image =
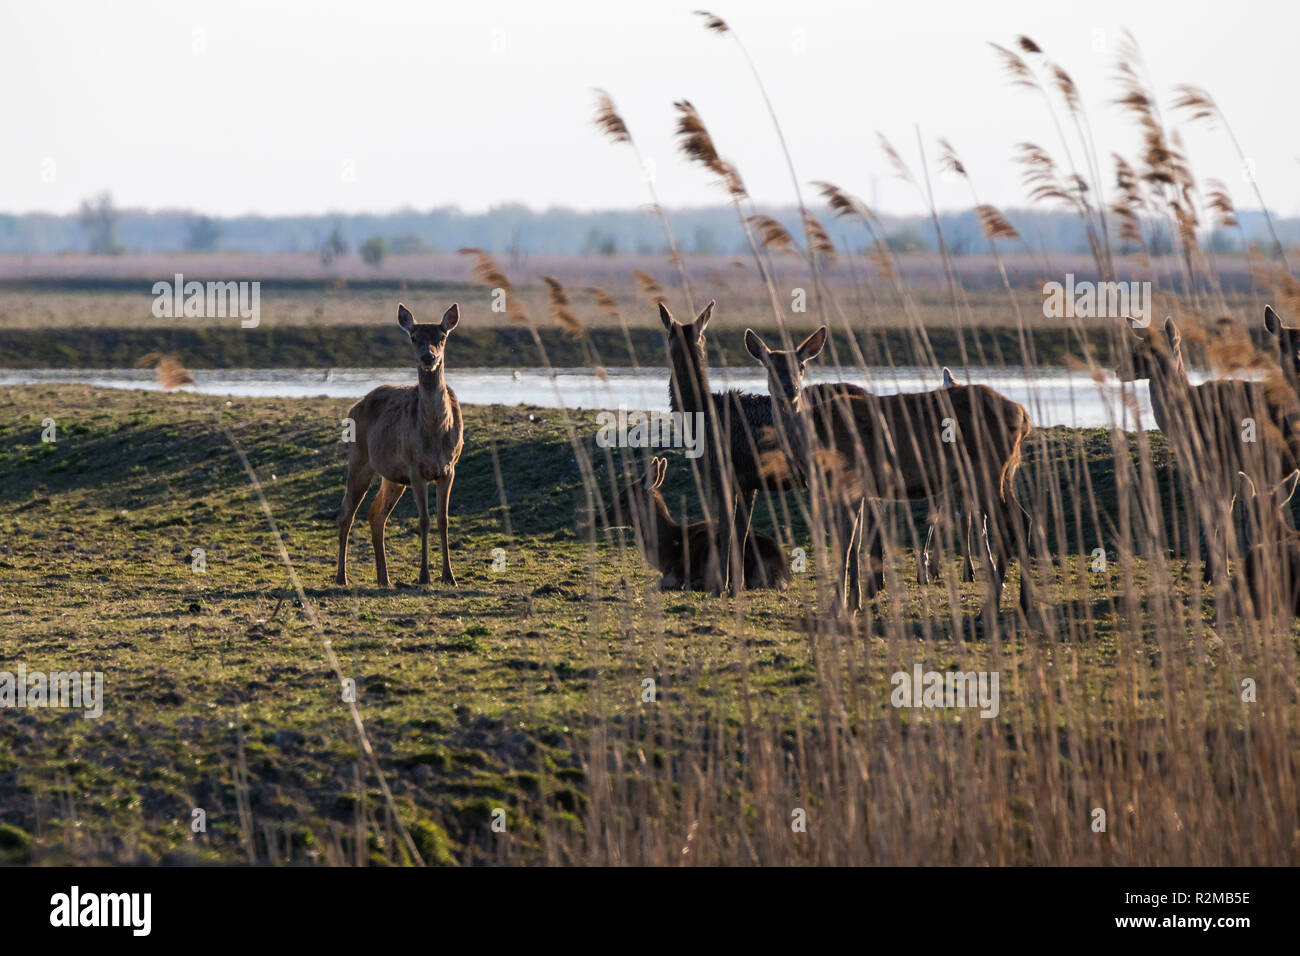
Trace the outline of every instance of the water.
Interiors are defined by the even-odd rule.
[[[609,369],[604,381],[589,369],[559,369],[554,376],[544,370],[452,369],[447,378],[462,404],[527,404],[567,408],[668,410],[668,370],[661,368]],[[1099,384],[1086,374],[1062,369],[1023,370],[971,368],[959,383],[983,383],[1025,406],[1036,426],[1064,425],[1078,427],[1107,425],[1124,414],[1120,384],[1110,375]],[[410,367],[385,369],[260,369],[191,370],[196,382],[183,390],[235,397],[359,397],[380,384],[414,384],[417,375]],[[114,388],[159,390],[152,369],[76,370],[0,370],[0,386],[71,383]],[[939,374],[930,369],[902,368],[839,371],[809,366],[807,382],[849,381],[879,394],[933,389],[940,385]],[[766,393],[765,373],[757,367],[752,370],[713,370],[711,377],[713,388],[734,387]],[[1146,426],[1153,428],[1147,383],[1129,385]],[[1132,410],[1118,423],[1132,428]],[[1205,377],[1192,374],[1194,383]]]

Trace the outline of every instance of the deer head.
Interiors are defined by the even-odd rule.
[[[773,350],[755,333],[748,328],[745,333],[746,347],[750,354],[766,368],[770,395],[777,406],[798,410],[806,364],[819,355],[825,346],[828,330],[824,325],[808,337],[794,350]]]
[[[674,384],[683,394],[669,396],[674,411],[682,405],[697,407],[707,399],[707,368],[705,331],[716,303],[712,299],[692,323],[679,323],[663,303],[659,304],[660,319],[668,334],[669,355],[674,375]]]
[[[1264,322],[1266,330],[1277,339],[1280,351],[1281,366],[1286,376],[1293,381],[1300,378],[1300,328],[1288,327],[1284,325],[1274,309],[1266,304],[1264,315]]]
[[[1117,374],[1121,381],[1133,381],[1145,379],[1160,379],[1175,375],[1186,376],[1181,354],[1181,335],[1173,319],[1167,317],[1162,327],[1135,328],[1126,318],[1124,324],[1127,331],[1125,337],[1131,346],[1130,361],[1122,364]]]
[[[451,305],[444,314],[440,323],[419,323],[405,306],[399,303],[398,312],[398,323],[409,336],[415,352],[415,357],[421,369],[426,372],[431,372],[441,367],[444,360],[445,344],[449,334],[459,322],[459,313],[458,304]]]
[[[667,460],[661,457],[653,457],[644,477],[629,484],[606,508],[599,517],[602,525],[607,528],[631,525],[645,529],[652,514],[656,511],[660,497],[659,489],[662,485],[666,476]]]

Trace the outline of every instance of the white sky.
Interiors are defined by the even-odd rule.
[[[632,154],[599,138],[591,124],[593,86],[608,89],[652,164],[663,203],[670,206],[714,204],[723,198],[707,173],[678,159],[672,134],[674,98],[690,98],[758,201],[786,203],[792,198],[790,181],[760,98],[732,41],[706,32],[689,11],[715,0],[467,0],[331,2],[58,2],[6,3],[0,13],[0,130],[0,211],[72,211],[89,194],[110,188],[120,207],[190,208],[213,214],[377,211],[455,204],[472,211],[515,200],[535,207],[628,208],[647,199]],[[784,127],[801,181],[828,179],[896,214],[921,209],[916,191],[893,177],[876,141],[879,130],[914,164],[919,123],[933,169],[940,135],[955,144],[985,202],[1025,205],[1019,170],[1010,160],[1015,143],[1029,139],[1059,155],[1058,141],[1037,95],[1009,87],[986,40],[1008,45],[1025,32],[1073,74],[1091,114],[1109,188],[1112,150],[1132,154],[1138,141],[1133,124],[1114,107],[1113,66],[1122,27],[1135,33],[1165,106],[1176,83],[1195,82],[1217,96],[1251,160],[1267,202],[1284,215],[1300,215],[1300,125],[1295,122],[1294,52],[1300,8],[1293,0],[1151,0],[858,2],[725,0],[712,7],[739,33],[759,67]],[[1198,176],[1222,178],[1240,207],[1256,206],[1223,134],[1196,127],[1185,138]],[[969,206],[962,184],[935,181],[941,208]]]

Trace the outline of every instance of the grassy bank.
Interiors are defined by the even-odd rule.
[[[130,368],[149,351],[173,354],[188,368],[271,368],[390,367],[406,363],[409,347],[397,324],[338,325],[238,328],[237,320],[225,320],[225,327],[98,328],[0,329],[0,367],[19,369],[70,368]],[[578,340],[549,327],[540,330],[546,358],[553,367],[570,368],[597,364],[609,367],[666,366],[664,331],[657,327],[629,329],[594,328]],[[544,366],[544,359],[528,329],[510,325],[476,326],[464,322],[454,336],[454,363],[460,367],[521,368]],[[934,329],[927,336],[938,364],[1005,366],[1021,354],[1020,335],[1012,328],[966,330]],[[1101,356],[1108,355],[1110,331],[1099,329],[1084,337],[1058,329],[1027,332],[1025,338],[1040,365],[1059,366],[1083,354],[1082,338]],[[857,334],[858,348],[869,361],[907,366],[918,345],[914,332],[895,328]],[[745,350],[741,332],[720,332],[710,337],[710,360],[716,364],[749,368],[755,363]],[[846,334],[841,331],[834,339],[844,366],[857,364]],[[778,329],[756,326],[771,341],[781,341]],[[791,328],[791,335],[797,339],[812,329]]]
[[[460,587],[416,589],[415,506],[404,497],[388,526],[393,591],[376,591],[363,511],[352,539],[351,588],[334,588],[335,522],[345,455],[338,424],[349,402],[325,399],[248,401],[64,387],[0,390],[0,669],[104,671],[104,715],[98,719],[41,709],[0,711],[0,857],[9,861],[406,862],[394,811],[426,862],[626,862],[1295,863],[1296,643],[1213,626],[1208,594],[1182,558],[1119,560],[1122,481],[1106,431],[1038,431],[1024,470],[1049,546],[1037,565],[1050,625],[1032,629],[1006,606],[994,632],[976,617],[978,584],[916,585],[905,546],[891,552],[890,592],[849,631],[826,628],[814,558],[787,595],[749,594],[742,605],[693,593],[661,593],[624,536],[587,533],[584,484],[562,412],[532,408],[466,408],[467,443],[453,494],[453,559]],[[1001,714],[892,709],[890,674],[914,666],[1000,671]],[[391,809],[364,761],[321,642],[327,638],[358,689],[360,710],[395,800]],[[323,631],[299,608],[267,524],[223,428],[229,428],[250,458]],[[1167,458],[1157,435],[1152,451],[1156,484],[1178,516]],[[674,457],[668,501],[690,500],[688,472]],[[1261,707],[1243,706],[1237,691],[1243,674],[1259,680]],[[1100,540],[1112,554],[1106,572],[1089,571],[1087,553]],[[1068,478],[1090,495],[1063,501],[1050,490]],[[1106,834],[1089,827],[1095,806],[1110,811]],[[791,832],[794,808],[808,813],[807,832]],[[55,442],[41,442],[44,420],[55,420]],[[196,808],[206,813],[206,832],[191,831]],[[1130,439],[1121,450],[1133,462],[1141,449]],[[194,549],[203,549],[206,571],[194,571]],[[500,807],[507,831],[491,828]]]

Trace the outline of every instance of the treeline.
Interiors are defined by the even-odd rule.
[[[455,207],[373,214],[211,217],[188,211],[151,211],[117,208],[106,194],[86,200],[78,214],[0,214],[0,253],[29,255],[86,252],[97,254],[236,251],[254,253],[316,253],[327,259],[355,251],[376,262],[389,254],[448,252],[470,245],[497,254],[586,255],[660,254],[666,251],[661,225],[645,210],[577,211],[559,208],[537,211],[520,204],[504,204],[480,213],[466,213]],[[1004,215],[1020,235],[1019,240],[997,240],[1004,252],[1089,253],[1088,240],[1076,214],[1012,209]],[[748,255],[748,244],[731,207],[670,210],[670,221],[684,252],[703,255]],[[882,237],[897,252],[932,251],[937,248],[935,228],[928,216],[881,216]],[[940,227],[951,252],[956,256],[986,254],[990,247],[973,210],[940,214]],[[1271,245],[1262,213],[1238,211],[1239,227],[1208,235],[1207,241],[1218,252],[1240,251],[1252,244]],[[869,247],[873,239],[859,223],[835,219],[829,210],[816,210],[838,248],[855,252]],[[778,220],[796,237],[803,236],[798,213],[793,207],[760,210]],[[1170,240],[1159,223],[1151,223],[1148,239],[1149,252],[1167,252]],[[1300,219],[1276,220],[1283,242],[1300,244]],[[1133,251],[1116,241],[1117,252]]]

